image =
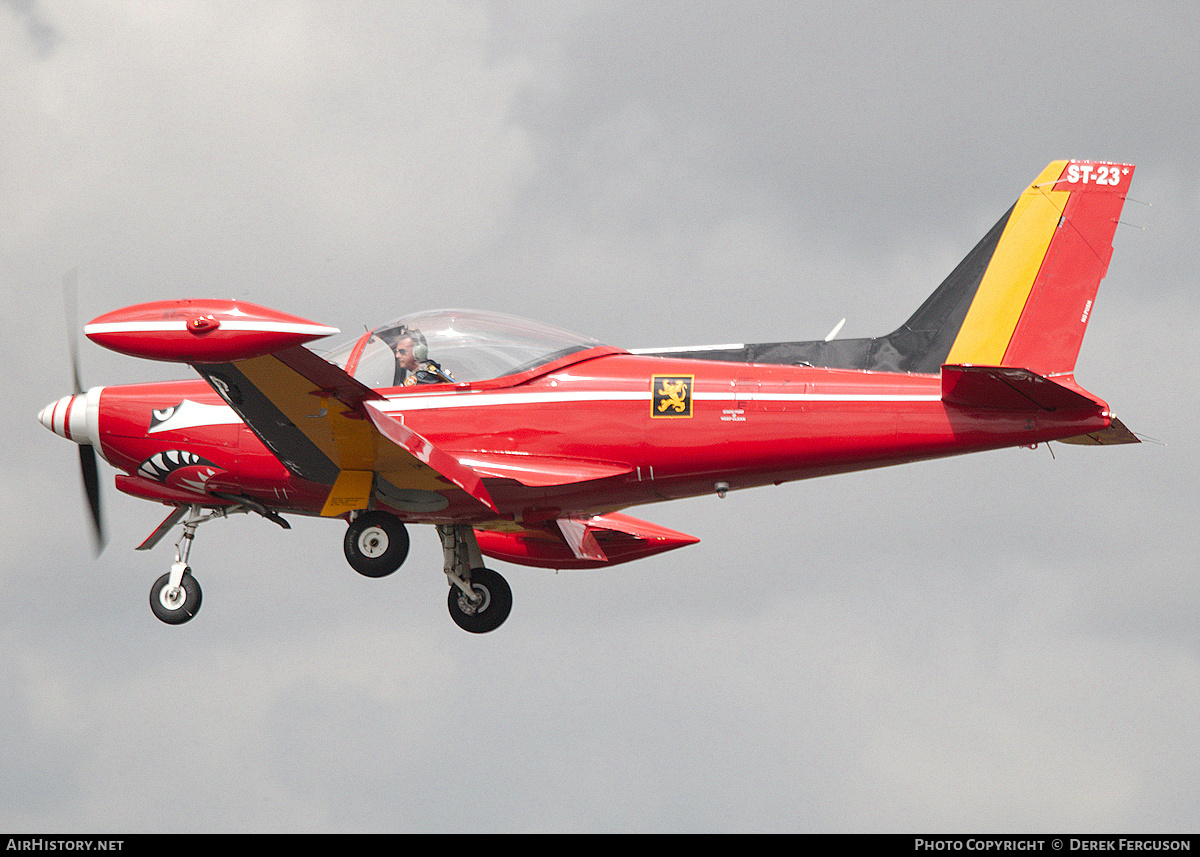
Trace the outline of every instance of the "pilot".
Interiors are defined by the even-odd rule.
[[[437,363],[428,358],[428,347],[424,337],[419,330],[404,328],[400,328],[394,348],[398,366],[398,375],[402,375],[402,379],[397,382],[405,386],[453,382],[453,377]]]

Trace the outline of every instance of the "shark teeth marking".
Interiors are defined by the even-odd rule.
[[[203,471],[198,474],[198,480],[184,479],[180,479],[180,484],[198,493],[205,493],[207,481],[217,472],[210,468]]]
[[[213,463],[193,453],[183,450],[176,450],[172,449],[158,453],[146,460],[138,467],[137,474],[142,477],[163,483],[172,472],[181,468],[201,465],[216,468]],[[207,475],[202,477],[203,481],[207,481],[216,471],[211,469]]]

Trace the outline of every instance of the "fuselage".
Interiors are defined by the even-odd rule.
[[[442,384],[381,389],[384,410],[445,452],[468,463],[502,457],[511,464],[526,456],[577,468],[577,476],[549,483],[484,475],[486,487],[503,517],[528,521],[594,514],[648,503],[1016,445],[1025,445],[1101,430],[1110,423],[1106,408],[1087,413],[966,408],[943,402],[940,376],[694,360],[616,353],[585,359],[513,385]],[[204,381],[187,381],[99,389],[93,440],[107,461],[122,471],[116,482],[123,492],[165,503],[222,504],[222,495],[248,497],[284,513],[318,515],[330,488],[294,476]],[[465,506],[428,512],[412,508],[393,508],[405,521],[481,519],[481,509]]]

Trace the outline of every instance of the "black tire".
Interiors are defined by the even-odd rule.
[[[154,582],[150,595],[150,606],[155,616],[164,623],[175,625],[183,624],[193,618],[200,610],[202,599],[202,592],[198,583],[188,569],[184,573],[179,590],[173,600],[168,594],[169,574],[164,574]]]
[[[410,540],[405,524],[389,512],[373,511],[358,516],[349,526],[344,539],[344,550],[347,561],[356,571],[367,577],[378,578],[391,574],[403,564],[409,552]]]
[[[458,587],[451,584],[448,600],[448,606],[451,617],[459,627],[471,633],[485,633],[495,630],[507,619],[512,607],[512,592],[506,580],[496,572],[483,567],[471,569],[471,588],[483,597],[483,603],[475,608]]]

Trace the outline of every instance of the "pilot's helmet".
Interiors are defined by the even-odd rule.
[[[397,344],[404,339],[411,339],[413,343],[412,355],[419,363],[428,360],[428,348],[426,340],[419,329],[409,329],[406,325],[402,325],[386,337],[394,350]]]

